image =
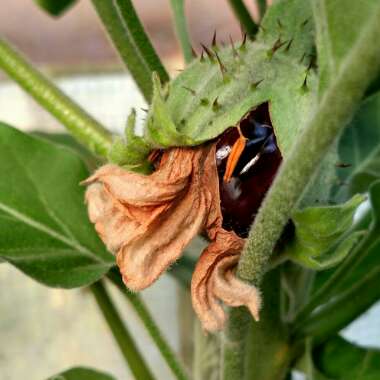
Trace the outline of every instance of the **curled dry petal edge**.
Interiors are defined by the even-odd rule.
[[[109,164],[103,166],[84,182],[88,187],[86,193],[89,217],[99,235],[110,251],[114,253],[125,285],[132,290],[139,291],[151,285],[160,275],[166,269],[180,257],[186,245],[200,232],[206,232],[212,242],[203,252],[196,266],[191,285],[193,306],[206,331],[215,331],[223,328],[226,318],[221,301],[230,306],[239,306],[246,305],[257,321],[261,302],[260,295],[256,288],[238,279],[235,275],[235,270],[244,242],[233,232],[222,229],[222,218],[220,206],[219,189],[215,158],[215,143],[193,148],[172,148],[164,151],[157,170],[148,176],[128,171],[115,165]]]

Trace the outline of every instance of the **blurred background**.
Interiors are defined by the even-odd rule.
[[[34,282],[7,264],[0,264],[0,273],[0,380],[17,380],[21,379],[40,380],[71,366],[86,365],[109,371],[119,379],[133,378],[125,366],[90,293],[85,290],[70,290],[48,289]],[[144,101],[111,46],[93,9],[89,0],[82,0],[60,18],[54,19],[43,12],[30,0],[2,0],[0,14],[0,35],[5,36],[57,83],[68,94],[113,131],[122,131],[128,114],[133,106],[137,110],[141,121],[141,108],[145,106]],[[209,45],[215,30],[219,42],[227,42],[230,35],[234,41],[241,39],[240,28],[225,0],[188,0],[186,10],[192,42],[195,50],[199,51],[200,42]],[[184,66],[172,26],[169,0],[135,0],[134,4],[160,56],[173,77]],[[0,120],[24,130],[63,131],[60,125],[0,72]],[[181,291],[170,277],[166,275],[150,289],[143,292],[143,296],[170,343],[177,351],[186,350],[180,343],[181,328],[176,317],[177,311],[184,308]],[[133,313],[123,302],[118,302],[128,325],[133,327],[133,332],[140,347],[160,379],[170,379],[171,375]],[[380,304],[369,311],[365,317],[351,325],[344,333],[346,337],[356,342],[380,346]],[[254,1],[247,0],[246,4],[255,16]]]

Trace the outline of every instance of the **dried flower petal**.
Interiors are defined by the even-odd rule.
[[[216,240],[207,247],[202,254],[198,262],[193,275],[191,287],[193,306],[201,322],[204,329],[211,332],[223,329],[226,318],[225,312],[219,302],[220,300],[229,306],[247,306],[254,317],[257,321],[261,302],[260,294],[256,288],[240,280],[236,277],[234,272],[243,247],[244,241],[232,232],[228,232],[222,229],[217,232]]]
[[[89,185],[86,195],[90,220],[95,224],[96,230],[109,249],[117,255],[117,262],[126,285],[133,290],[142,290],[155,281],[159,275],[179,257],[192,238],[202,231],[206,231],[211,241],[208,248],[202,253],[193,275],[192,286],[192,298],[195,309],[206,331],[214,331],[223,328],[226,317],[221,302],[233,306],[247,305],[257,320],[260,303],[260,296],[255,288],[237,279],[234,272],[244,241],[231,231],[227,231],[222,228],[222,216],[220,207],[219,186],[215,155],[216,143],[195,148],[173,148],[165,151],[155,172],[147,176],[131,172],[114,165],[104,165],[84,183]]]
[[[86,194],[90,218],[99,234],[110,250],[117,254],[117,262],[127,286],[134,290],[141,290],[148,286],[171,264],[180,256],[184,248],[189,242],[203,227],[210,207],[211,197],[203,172],[202,165],[210,152],[210,146],[202,149],[179,148],[168,150],[162,157],[159,169],[148,176],[127,171],[114,165],[105,165],[85,182],[90,185]]]

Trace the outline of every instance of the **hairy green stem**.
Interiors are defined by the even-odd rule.
[[[108,273],[108,277],[121,291],[133,307],[158,349],[175,376],[176,379],[181,380],[186,380],[188,377],[186,372],[176,355],[166,341],[158,327],[138,294],[133,293],[126,288],[121,279],[120,275],[117,270],[113,269]]]
[[[174,18],[174,22],[175,28],[182,50],[184,58],[186,63],[189,63],[194,58],[193,56],[192,47],[190,43],[190,40],[187,28],[184,5],[184,0],[171,0],[171,5]]]
[[[378,20],[380,16],[380,8],[368,22],[364,32],[351,50],[339,69],[315,110],[310,120],[294,144],[288,157],[282,165],[260,209],[252,227],[238,266],[238,274],[242,279],[253,282],[257,286],[261,281],[276,243],[309,181],[325,153],[345,126],[355,111],[356,107],[368,85],[380,68],[380,51],[377,47],[377,40],[380,33],[380,24]]]
[[[228,0],[229,3],[236,16],[244,29],[249,36],[252,37],[256,34],[258,30],[258,26],[254,21],[251,16],[243,1],[241,0]]]
[[[106,289],[100,281],[90,286],[90,288],[103,315],[117,343],[133,374],[136,379],[153,380],[154,378],[146,364],[133,339],[122,320]]]
[[[115,47],[132,75],[145,98],[149,102],[151,98],[153,90],[152,81],[152,73],[156,71],[159,76],[162,83],[170,80],[166,71],[152,45],[146,33],[130,0],[91,0]]]
[[[320,309],[308,319],[303,322],[294,332],[295,339],[301,339],[307,336],[313,337],[313,343],[318,344],[333,336],[363,313],[376,302],[377,302],[380,296],[380,287],[378,286],[380,275],[380,268],[377,267],[351,288]]]
[[[282,380],[286,375],[291,357],[286,328],[282,321],[281,314],[281,268],[276,268],[265,277],[263,285],[263,296],[266,301],[263,307],[259,322],[254,322],[245,308],[240,308],[231,310],[229,326],[224,335],[223,357],[224,361],[224,367],[223,380],[230,380],[240,379],[249,380]]]
[[[68,97],[57,87],[30,64],[4,40],[0,38],[0,67],[26,91],[45,109],[55,117],[72,133],[74,137],[91,151],[100,156],[106,157],[112,141],[112,136],[101,124],[88,114],[81,107]]]

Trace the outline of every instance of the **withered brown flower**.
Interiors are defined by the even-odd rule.
[[[216,143],[191,148],[172,148],[164,151],[157,169],[151,175],[144,175],[128,171],[118,166],[109,164],[100,168],[85,182],[88,186],[86,197],[90,219],[95,225],[96,230],[110,251],[116,254],[117,262],[125,284],[129,288],[136,291],[144,289],[154,282],[160,274],[179,258],[187,244],[199,233],[206,232],[211,242],[201,255],[194,271],[191,287],[192,301],[196,312],[205,330],[214,331],[222,329],[226,318],[221,301],[228,306],[246,305],[257,320],[260,306],[260,296],[256,288],[238,279],[234,273],[244,242],[232,231],[226,231],[222,226],[218,178],[215,155]]]

